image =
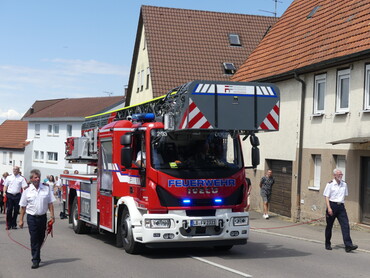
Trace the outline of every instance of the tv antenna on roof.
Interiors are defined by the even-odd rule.
[[[261,11],[273,14],[276,19],[277,15],[277,3],[283,3],[282,1],[276,0],[271,0],[275,2],[275,10],[274,12],[263,10],[258,10]]]
[[[106,94],[109,96],[109,97],[113,95],[113,92],[107,91],[102,92]]]

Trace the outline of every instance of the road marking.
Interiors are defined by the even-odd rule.
[[[311,239],[304,238],[290,235],[282,234],[274,232],[258,230],[254,230],[254,232],[265,233],[265,234],[269,234],[277,236],[283,237],[300,240],[310,242],[322,244],[324,244],[324,241],[322,241]],[[355,250],[358,251],[366,253],[370,253],[370,250],[368,250],[359,248]]]
[[[194,259],[205,263],[222,269],[239,275],[245,277],[253,277],[249,274],[247,274],[231,268],[218,264],[202,258],[199,257],[189,256]]]

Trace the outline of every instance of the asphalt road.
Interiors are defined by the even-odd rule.
[[[370,253],[360,252],[346,253],[340,248],[335,248],[331,251],[324,250],[323,245],[316,242],[308,241],[257,231],[251,231],[251,237],[247,245],[237,246],[226,252],[217,252],[213,248],[189,249],[163,249],[149,250],[140,255],[127,255],[123,249],[114,247],[114,236],[96,233],[85,235],[76,235],[66,220],[57,219],[54,229],[54,238],[48,238],[42,250],[40,268],[35,270],[31,269],[31,258],[30,254],[28,228],[6,231],[4,223],[4,215],[0,215],[0,278],[65,277],[111,277],[160,278],[173,277],[184,278],[195,277],[210,278],[221,277],[225,278],[240,277],[368,277],[370,270]]]

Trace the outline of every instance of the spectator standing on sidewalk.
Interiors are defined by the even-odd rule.
[[[6,199],[5,196],[4,186],[6,178],[9,176],[8,172],[5,172],[0,179],[0,213],[4,213],[5,215],[5,210],[6,206],[4,206],[5,200],[3,199]]]
[[[336,218],[337,218],[340,224],[344,243],[346,252],[350,252],[357,249],[358,247],[357,245],[353,245],[350,235],[350,230],[348,218],[346,210],[344,204],[346,195],[348,197],[348,190],[347,183],[342,180],[343,175],[341,170],[337,169],[333,169],[334,179],[327,184],[323,194],[324,195],[327,208],[326,211],[326,221],[327,225],[325,231],[325,248],[328,250],[332,250],[331,244],[332,230],[333,225]]]
[[[272,175],[272,169],[271,171],[270,169],[266,171],[266,175],[263,177],[262,178],[260,182],[260,192],[263,202],[263,212],[264,210],[263,218],[268,219],[269,219],[269,214],[268,216],[269,209],[269,205],[271,198],[272,191],[272,187],[275,182],[275,181]]]
[[[20,174],[20,170],[19,166],[13,166],[13,174],[7,177],[4,184],[4,192],[6,192],[7,201],[6,205],[7,209],[6,222],[6,229],[17,229],[17,217],[19,213],[19,202],[21,197],[21,193],[22,189],[25,189],[28,185],[24,177]]]
[[[24,223],[23,220],[25,213],[27,213],[27,222],[29,230],[31,245],[32,263],[32,269],[38,268],[41,260],[40,255],[41,247],[44,240],[47,226],[47,212],[49,209],[52,223],[55,222],[53,202],[56,200],[50,187],[39,182],[40,180],[41,174],[39,170],[35,169],[30,172],[30,186],[23,192],[19,203],[21,208],[19,224],[19,228],[23,228]]]

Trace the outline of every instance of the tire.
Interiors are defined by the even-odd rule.
[[[218,251],[228,251],[234,246],[232,245],[222,245],[220,246],[214,246],[214,248]]]
[[[117,229],[116,240],[116,247],[120,247],[119,248],[123,247],[123,244],[122,229],[121,223],[122,219],[122,213],[123,209],[121,207],[119,208],[118,217]]]
[[[72,206],[72,221],[73,229],[76,234],[82,234],[87,232],[88,230],[86,226],[86,223],[78,219],[78,210],[77,201],[77,197],[75,197]]]
[[[121,218],[119,231],[121,235],[122,241],[122,245],[125,251],[130,254],[137,254],[140,250],[141,248],[140,243],[134,241],[131,222],[131,218],[129,212],[127,208],[124,208],[121,215]]]

